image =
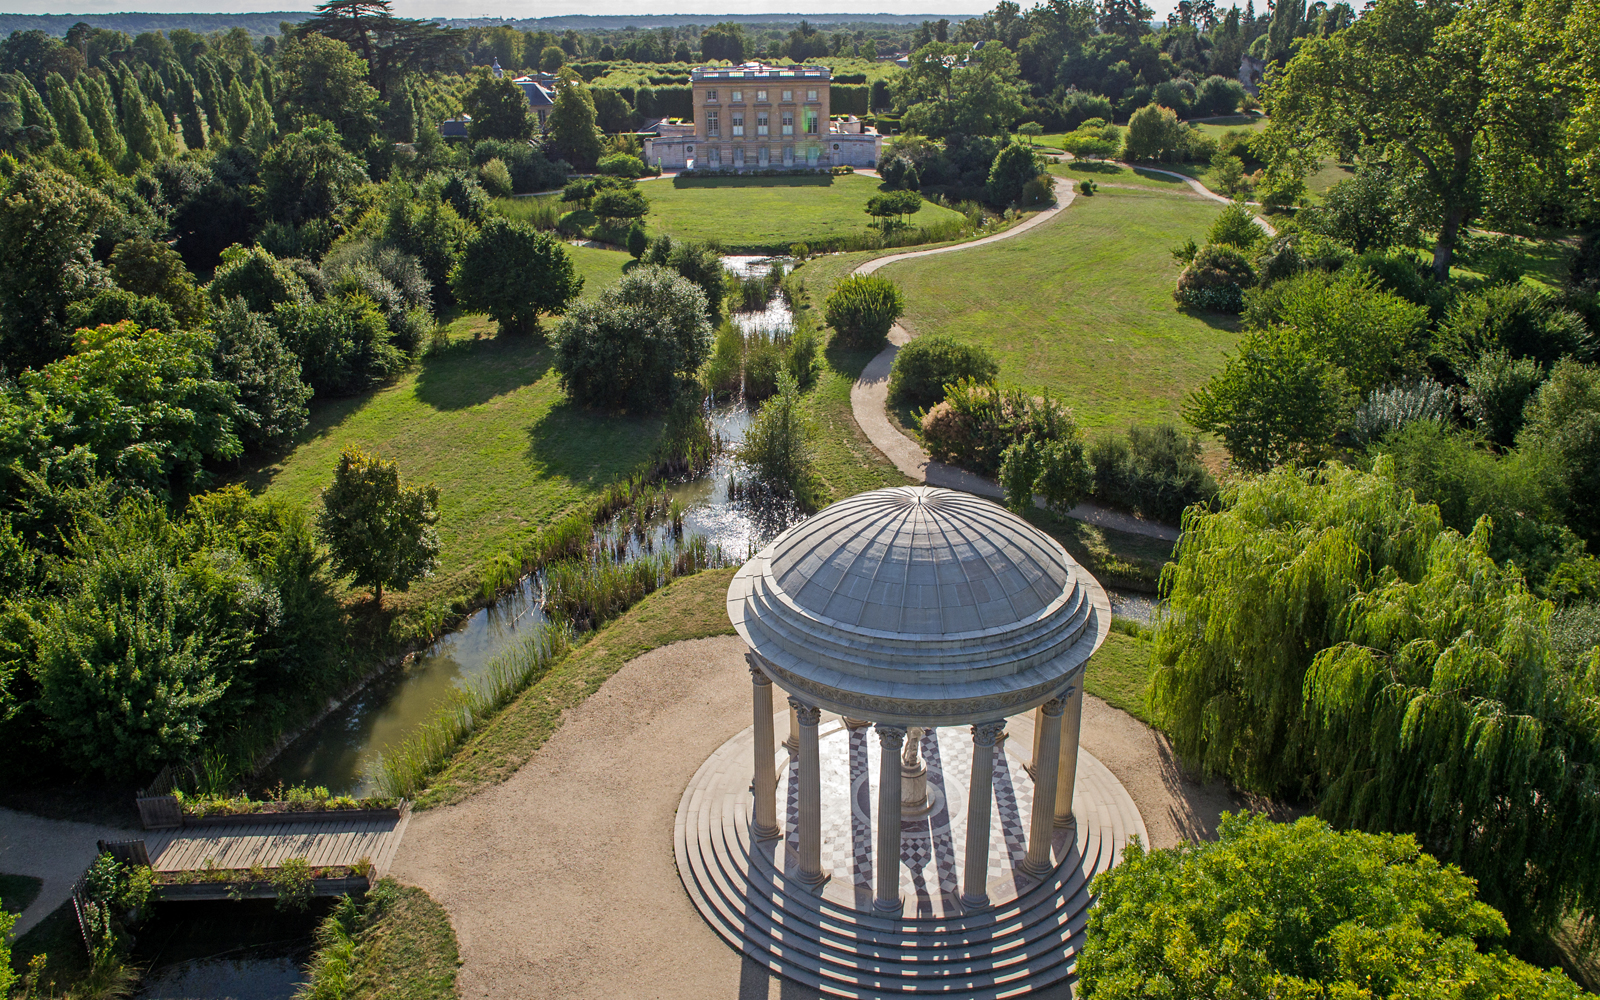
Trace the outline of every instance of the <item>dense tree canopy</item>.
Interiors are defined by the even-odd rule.
[[[522,224],[494,218],[467,242],[450,280],[457,299],[465,308],[483,310],[495,319],[504,333],[526,333],[538,330],[540,315],[560,315],[582,290],[584,278],[577,274],[565,246],[550,233],[539,233]]]

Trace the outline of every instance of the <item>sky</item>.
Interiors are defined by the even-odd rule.
[[[848,0],[671,0],[656,4],[629,0],[451,0],[395,0],[395,10],[404,16],[493,17],[522,18],[577,14],[617,15],[671,12],[687,14],[760,13],[810,15],[840,12],[946,16],[975,13],[993,6],[978,0],[866,0],[852,3]],[[71,0],[67,4],[45,0],[0,0],[4,12],[29,14],[102,13],[129,11],[164,13],[210,13],[222,10],[246,12],[310,9],[316,0],[234,0],[228,3],[211,0]],[[1168,15],[1171,4],[1154,2],[1158,18]]]

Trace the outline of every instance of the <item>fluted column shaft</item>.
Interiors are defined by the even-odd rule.
[[[979,907],[988,905],[987,884],[993,789],[994,754],[997,740],[1004,730],[1004,721],[975,724],[971,730],[974,743],[972,768],[969,787],[962,901],[966,907]]]
[[[880,773],[878,831],[874,909],[883,912],[899,912],[902,908],[899,876],[901,828],[901,752],[906,734],[905,728],[881,725],[876,726],[880,742]]]
[[[1054,824],[1057,828],[1072,824],[1076,773],[1083,708],[1083,690],[1081,682],[1067,700],[1061,724],[1061,741],[1055,799]]]
[[[794,699],[790,699],[789,732],[784,745],[792,756],[797,756],[799,752],[799,722],[796,707],[797,703]]]
[[[752,682],[754,741],[753,806],[752,831],[757,839],[772,839],[780,834],[776,821],[776,794],[774,708],[771,680],[755,662],[753,655],[747,655]]]
[[[799,725],[799,828],[800,880],[806,884],[819,885],[827,879],[821,865],[820,760],[819,756],[818,729],[820,710],[791,698],[790,703],[795,710]]]
[[[1054,816],[1061,743],[1061,723],[1065,706],[1063,698],[1055,698],[1041,705],[1042,731],[1039,736],[1034,778],[1034,794],[1026,859],[1020,867],[1029,874],[1041,877],[1052,869],[1051,843],[1054,825]]]

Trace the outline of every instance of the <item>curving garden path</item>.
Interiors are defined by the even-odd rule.
[[[921,445],[904,434],[887,414],[887,382],[896,353],[913,335],[897,322],[888,335],[889,344],[867,364],[851,391],[852,415],[867,437],[908,479],[990,497],[1003,496],[1001,488],[990,480],[932,458]],[[1055,219],[1071,205],[1076,195],[1071,181],[1060,177],[1054,182],[1057,205],[1006,231],[971,242],[880,257],[864,263],[852,273],[869,275],[888,263],[967,250],[1022,235]],[[1179,530],[1089,503],[1082,503],[1069,512],[1069,516],[1105,528],[1172,541],[1177,539]]]

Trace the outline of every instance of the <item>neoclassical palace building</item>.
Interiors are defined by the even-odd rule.
[[[854,116],[830,117],[830,70],[824,66],[774,66],[755,62],[729,67],[698,67],[692,71],[693,125],[662,127],[656,137],[645,140],[646,161],[667,170],[752,170],[800,167],[825,168],[840,165],[875,167],[882,138]]]

